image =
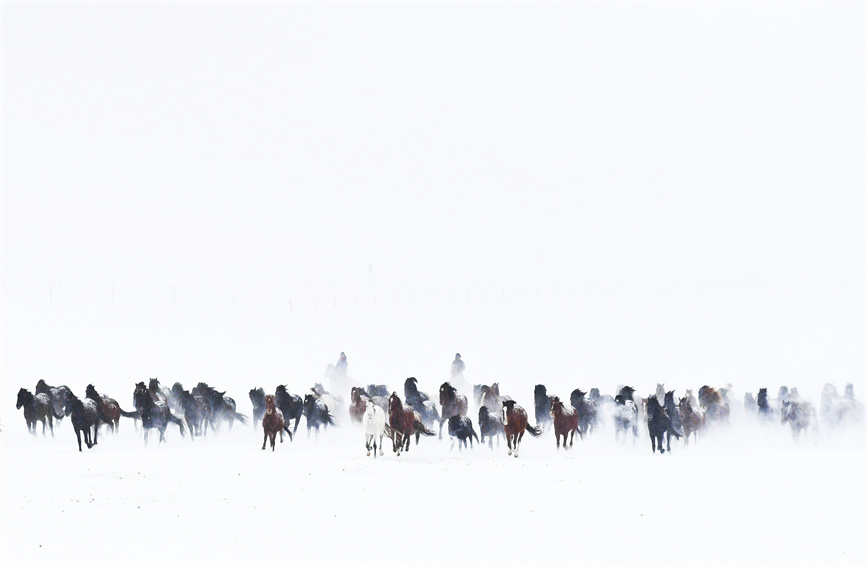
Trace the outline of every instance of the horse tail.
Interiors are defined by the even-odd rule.
[[[336,422],[334,420],[334,416],[330,413],[326,412],[325,417],[325,421],[328,425],[335,426],[336,426]]]
[[[535,428],[528,423],[526,426],[526,431],[530,433],[533,437],[538,437],[541,435],[542,431],[538,424]]]
[[[434,432],[426,428],[422,422],[416,421],[413,426],[416,431],[426,436],[432,436],[436,435]]]
[[[247,416],[236,411],[234,413],[234,418],[239,420],[243,425],[247,425]]]
[[[473,427],[472,426],[470,427],[471,433],[473,438],[475,438],[476,442],[481,443],[477,434]]]
[[[134,411],[130,412],[124,410],[118,406],[121,416],[129,418],[140,419],[140,414],[138,411]]]

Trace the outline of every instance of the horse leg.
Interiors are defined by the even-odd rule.
[[[268,433],[266,429],[264,432],[264,436],[263,441],[262,450],[265,450],[268,436]]]
[[[271,434],[271,439],[272,453],[275,449],[276,441],[276,436],[277,436],[276,432],[272,431]]]
[[[380,432],[379,437],[379,454],[380,456],[384,456],[383,446],[383,442],[384,434]],[[376,451],[376,446],[374,443],[374,454]]]
[[[81,430],[75,427],[75,431],[77,438],[79,450],[80,452],[82,451],[81,440]]]
[[[443,421],[440,421],[439,426],[439,434],[438,439],[441,440],[442,440],[442,435]],[[445,420],[445,417],[444,418]]]
[[[510,435],[506,435],[507,442],[508,448],[508,455],[511,456],[512,454],[512,437],[514,437]]]
[[[671,435],[670,431],[667,431],[666,434],[666,448],[669,452],[671,451],[670,444]]]
[[[656,451],[656,440],[654,436],[652,435],[651,434],[652,452],[655,453]]]

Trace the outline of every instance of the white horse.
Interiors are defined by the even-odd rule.
[[[385,412],[369,400],[368,401],[365,412],[363,416],[363,427],[365,438],[367,452],[367,456],[370,456],[372,447],[375,459],[377,450],[376,438],[378,437],[379,441],[379,456],[383,455],[382,441],[385,433]]]

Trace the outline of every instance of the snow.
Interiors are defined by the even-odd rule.
[[[4,419],[2,438],[2,491],[0,564],[7,565],[137,565],[154,564],[263,565],[292,564],[426,565],[447,562],[483,565],[572,564],[723,565],[863,565],[867,559],[864,541],[867,501],[864,438],[861,432],[817,438],[795,445],[785,428],[744,422],[685,448],[676,442],[670,454],[652,455],[645,435],[635,444],[618,445],[605,430],[567,451],[556,451],[551,431],[536,439],[525,435],[520,458],[507,457],[505,445],[450,451],[448,439],[424,438],[400,457],[394,457],[388,440],[384,458],[365,457],[362,429],[346,423],[307,440],[303,420],[296,440],[261,451],[261,435],[244,426],[194,443],[170,427],[167,444],[145,446],[128,419],[116,437],[103,431],[98,446],[79,455],[68,419],[58,428],[55,439],[28,436],[21,416]]]

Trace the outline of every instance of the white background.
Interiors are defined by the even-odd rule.
[[[853,382],[861,400],[867,387],[865,243],[865,7],[863,3],[683,3],[476,3],[162,3],[6,4],[2,8],[2,311],[0,412],[4,433],[24,428],[11,403],[19,387],[33,388],[39,378],[83,392],[88,382],[130,406],[133,383],[157,375],[164,384],[206,381],[228,391],[248,413],[247,389],[284,383],[303,391],[345,350],[353,379],[400,388],[406,376],[417,376],[423,389],[435,392],[456,352],[463,354],[470,382],[500,382],[504,391],[531,408],[533,384],[545,382],[554,393],[631,383],[646,394],[660,381],[675,389],[732,383],[735,394],[788,384],[816,402],[823,384]],[[63,447],[73,444],[64,422]]]

